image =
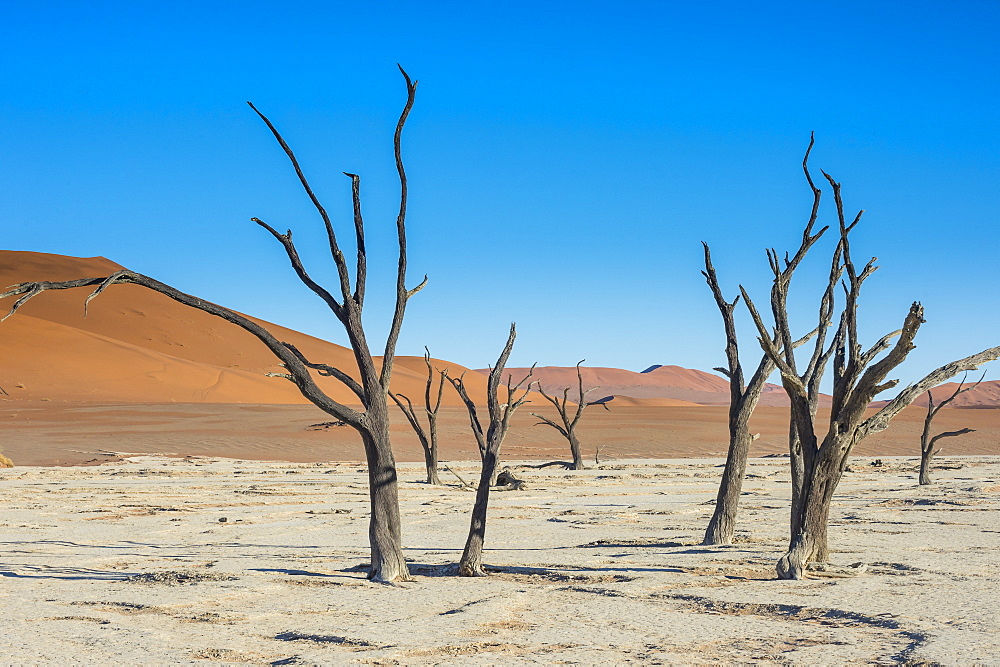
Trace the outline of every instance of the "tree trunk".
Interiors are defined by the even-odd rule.
[[[777,563],[777,576],[782,579],[804,579],[806,566],[810,562],[824,562],[829,558],[828,537],[828,521],[833,495],[842,475],[843,457],[836,452],[847,452],[846,448],[838,442],[826,442],[807,475],[801,497],[801,521],[793,530],[788,551]],[[830,450],[824,451],[829,446]]]
[[[365,446],[368,469],[371,510],[369,533],[371,553],[371,567],[368,578],[374,581],[383,583],[412,580],[405,562],[401,545],[401,523],[398,499],[398,483],[395,463],[389,441],[389,433],[385,410],[381,413],[382,421],[378,419],[379,410],[369,408],[370,431],[360,431]]]
[[[486,451],[483,458],[481,474],[471,518],[470,530],[459,566],[459,576],[487,576],[482,564],[482,554],[485,537],[486,524],[490,487],[498,471],[498,458],[495,452]]]
[[[575,433],[575,430],[569,432],[569,442],[573,461],[572,470],[583,470],[585,467],[581,450],[581,445]]]
[[[790,528],[790,538],[794,536],[802,522],[803,502],[803,490],[805,479],[805,464],[801,441],[798,436],[793,422],[789,429],[789,446],[791,485]]]
[[[431,411],[429,407],[427,410],[427,435],[428,445],[424,449],[424,462],[427,466],[427,483],[437,486],[441,486],[441,481],[437,473],[437,410]],[[444,383],[444,377],[440,381]],[[437,404],[440,406],[440,399]]]
[[[834,492],[839,484],[839,477],[836,481],[832,482],[829,497],[824,499],[819,508],[821,516],[814,531],[814,538],[815,546],[812,561],[820,563],[825,563],[829,562],[829,516]]]
[[[438,473],[438,467],[437,454],[436,450],[425,450],[425,463],[427,475],[427,483],[434,485],[442,485]]]
[[[931,448],[922,449],[919,476],[919,485],[928,485],[932,483],[929,473],[932,456]]]
[[[752,440],[746,420],[741,423],[731,424],[730,446],[716,501],[715,510],[707,528],[703,542],[704,545],[732,545],[740,496],[746,469],[748,455]]]

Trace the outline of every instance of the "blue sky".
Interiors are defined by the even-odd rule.
[[[344,339],[322,304],[295,280],[276,242],[248,220],[255,215],[282,229],[291,227],[315,275],[329,278],[318,221],[269,133],[244,103],[250,99],[275,122],[296,151],[317,192],[350,239],[349,183],[342,170],[361,174],[373,267],[367,316],[373,336],[384,330],[391,310],[392,228],[397,195],[390,136],[405,94],[396,61],[422,83],[403,143],[411,190],[409,226],[411,283],[429,273],[430,285],[411,302],[398,353],[418,355],[426,343],[436,356],[479,368],[495,359],[513,319],[520,329],[512,364],[570,365],[576,362],[638,370],[655,363],[710,369],[724,361],[719,316],[701,277],[701,240],[711,243],[722,282],[732,295],[741,281],[763,303],[768,295],[765,247],[790,248],[797,243],[811,200],[798,166],[812,129],[818,139],[811,164],[842,181],[847,208],[868,210],[853,244],[857,258],[878,255],[882,268],[867,282],[862,329],[870,342],[899,325],[912,299],[924,302],[928,318],[901,378],[909,381],[944,362],[1000,343],[1000,245],[998,238],[1000,5],[995,2],[419,2],[26,2],[7,0],[0,32],[3,137],[0,203],[6,248],[86,256],[101,255],[214,301],[338,342]],[[806,329],[832,247],[821,243],[801,272],[793,303]],[[757,357],[750,329],[744,325],[743,348]],[[833,222],[828,193],[822,220]]]

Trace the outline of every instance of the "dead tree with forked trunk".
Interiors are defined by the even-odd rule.
[[[541,420],[537,425],[549,425],[563,435],[569,442],[572,459],[572,463],[565,463],[566,467],[575,470],[581,470],[585,468],[579,440],[576,434],[576,427],[580,420],[584,411],[588,404],[586,400],[587,395],[598,388],[594,387],[584,390],[580,366],[584,360],[575,364],[578,378],[576,408],[572,413],[568,407],[568,401],[569,387],[565,388],[561,399],[547,394],[538,382],[534,383],[539,393],[556,408],[562,423],[561,425],[551,419],[536,413],[530,413],[535,417]],[[607,410],[607,404],[600,404]]]
[[[765,353],[747,382],[740,358],[734,311],[741,297],[737,295],[732,302],[727,301],[722,292],[712,260],[709,245],[703,242],[705,269],[702,273],[713,295],[722,316],[726,339],[727,366],[714,368],[728,378],[730,387],[729,432],[729,447],[712,517],[708,525],[703,541],[703,545],[728,545],[733,541],[740,497],[745,476],[750,445],[760,434],[750,434],[749,420],[759,400],[762,389],[768,377],[776,368],[774,363]],[[805,343],[816,331],[793,343],[796,347]],[[794,454],[794,440],[791,447]]]
[[[839,241],[833,253],[825,289],[820,299],[816,327],[800,340],[794,340],[789,327],[776,325],[773,337],[790,365],[797,370],[799,381],[805,392],[803,404],[813,421],[816,417],[820,396],[820,385],[829,361],[835,350],[835,344],[827,345],[828,332],[833,322],[837,286],[843,275],[842,257],[843,247]],[[812,247],[828,230],[826,226],[813,233],[819,214],[823,191],[814,182],[809,167],[809,157],[816,141],[812,133],[800,167],[812,195],[810,211],[798,249],[792,255],[786,254],[782,262],[774,248],[769,250],[767,255],[773,279],[770,297],[772,311],[786,312],[789,290],[794,273]],[[792,416],[789,421],[788,443],[789,447],[791,484],[790,535],[795,533],[801,517],[806,466],[805,457],[796,419]],[[794,350],[812,338],[811,351],[803,369],[798,372]],[[774,362],[766,351],[764,357],[770,364]],[[783,387],[788,391],[787,383],[782,379]]]
[[[847,274],[843,282],[844,301],[834,338],[828,350],[817,342],[811,358],[833,355],[833,392],[830,418],[824,436],[817,435],[816,412],[811,405],[809,379],[798,372],[792,347],[787,303],[772,292],[771,307],[775,333],[770,332],[746,291],[741,286],[741,293],[755,323],[762,348],[777,366],[791,403],[791,415],[802,450],[803,475],[798,517],[794,516],[789,549],[776,566],[778,577],[784,579],[802,579],[809,561],[827,561],[829,553],[827,530],[831,501],[854,446],[869,435],[887,429],[890,420],[924,391],[964,370],[970,370],[1000,357],[1000,345],[942,366],[903,390],[885,406],[866,419],[865,412],[875,395],[895,387],[899,380],[886,380],[887,375],[900,365],[914,347],[913,341],[924,319],[922,305],[913,303],[900,329],[884,336],[866,351],[862,346],[858,332],[858,304],[862,284],[877,268],[873,257],[859,272],[851,256],[849,234],[860,221],[863,210],[848,224],[844,215],[840,184],[824,173],[832,189],[837,212],[840,236],[834,256],[834,272]],[[777,253],[768,251],[776,288],[783,275]],[[830,300],[829,313],[833,312],[833,290],[828,288],[822,300]],[[778,290],[787,295],[787,283],[783,283]],[[804,238],[809,239],[811,227],[807,227]],[[786,254],[785,266],[791,261]]]
[[[516,335],[516,328],[512,323],[506,344],[494,367],[490,369],[487,386],[487,403],[489,423],[485,431],[478,415],[476,405],[467,392],[462,377],[454,378],[446,376],[465,404],[469,413],[471,427],[478,444],[481,457],[481,473],[471,518],[470,529],[458,570],[460,576],[486,576],[482,561],[490,489],[497,473],[500,448],[508,430],[510,420],[515,411],[526,401],[531,386],[524,386],[533,373],[534,365],[525,377],[514,385],[509,377],[506,386],[506,402],[500,403],[499,394],[502,375],[507,361],[511,353]]]
[[[932,483],[930,476],[930,465],[932,458],[940,452],[940,448],[934,449],[938,440],[948,437],[953,437],[975,432],[975,429],[965,428],[955,431],[942,432],[931,437],[931,429],[932,421],[940,410],[961,394],[976,388],[985,376],[985,372],[981,379],[969,387],[963,388],[965,382],[964,378],[953,393],[947,398],[935,405],[931,390],[928,390],[928,407],[921,436],[921,459],[919,475],[919,485],[927,485]]]
[[[406,84],[407,100],[397,123],[394,138],[394,155],[400,186],[399,208],[396,223],[398,247],[394,313],[385,344],[381,367],[377,369],[362,323],[367,272],[366,253],[360,194],[360,178],[354,174],[346,174],[352,181],[353,218],[357,249],[356,267],[352,286],[349,266],[339,246],[330,217],[313,192],[294,154],[273,124],[250,103],[252,108],[264,122],[288,157],[301,185],[324,223],[332,258],[339,280],[339,297],[320,285],[307,272],[293,243],[291,230],[283,234],[256,217],[251,220],[267,230],[282,246],[298,278],[327,305],[343,326],[356,360],[358,379],[335,367],[310,361],[292,345],[280,341],[259,324],[236,312],[185,293],[147,276],[128,270],[119,271],[109,276],[58,282],[25,283],[9,288],[0,298],[17,296],[8,317],[29,299],[47,290],[92,286],[97,288],[86,299],[84,306],[113,284],[135,284],[162,294],[177,302],[223,319],[251,333],[270,350],[287,370],[286,375],[313,404],[358,431],[364,445],[368,467],[371,513],[369,527],[371,558],[369,578],[380,583],[411,580],[402,552],[396,466],[389,438],[388,392],[396,346],[408,300],[426,284],[426,279],[415,288],[407,289],[405,285],[407,259],[405,225],[407,202],[407,181],[401,157],[401,134],[415,98],[417,84],[400,68]],[[317,385],[312,375],[312,370],[340,381],[356,396],[363,408],[359,410],[332,399]]]
[[[440,371],[436,374],[438,379],[436,398],[432,399],[432,395],[435,373],[431,363],[429,350],[426,346],[424,358],[427,369],[427,378],[424,395],[424,409],[428,422],[426,430],[419,419],[410,399],[406,395],[389,393],[389,395],[404,414],[418,437],[424,452],[428,484],[441,485],[438,473],[438,444],[437,417],[441,404],[446,371]]]

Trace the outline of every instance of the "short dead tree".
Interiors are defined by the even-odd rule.
[[[932,483],[930,476],[930,466],[932,458],[940,452],[940,448],[934,449],[937,441],[944,438],[958,436],[976,431],[967,427],[956,431],[943,432],[931,437],[931,429],[932,421],[940,410],[951,402],[959,395],[975,388],[985,378],[985,373],[979,381],[968,387],[963,388],[965,382],[964,378],[953,393],[947,398],[935,405],[931,389],[927,391],[928,407],[921,436],[921,459],[919,475],[919,485],[927,485]]]
[[[352,183],[353,217],[357,248],[356,267],[352,286],[349,265],[339,246],[330,217],[313,192],[294,154],[273,124],[250,103],[252,108],[266,125],[288,157],[302,187],[323,221],[338,279],[339,296],[324,288],[309,275],[292,240],[292,230],[282,234],[260,219],[251,220],[265,229],[281,244],[298,278],[325,303],[343,326],[356,360],[358,380],[341,369],[310,361],[291,344],[281,342],[259,324],[232,310],[185,293],[147,276],[128,270],[119,271],[109,276],[58,282],[25,283],[8,288],[0,298],[18,296],[7,318],[28,300],[46,290],[96,286],[83,306],[114,284],[135,284],[162,294],[177,302],[226,320],[255,336],[277,357],[288,373],[279,374],[292,381],[303,395],[319,408],[359,432],[366,453],[371,509],[369,532],[371,555],[369,579],[386,583],[411,579],[402,553],[396,465],[389,438],[388,392],[397,342],[408,300],[426,284],[426,280],[412,290],[405,287],[407,259],[405,224],[407,205],[407,181],[401,156],[401,134],[415,98],[417,84],[400,68],[406,84],[407,99],[396,126],[394,141],[395,161],[400,184],[400,195],[396,229],[399,249],[395,285],[395,309],[385,344],[380,368],[376,366],[362,323],[367,275],[367,260],[360,194],[360,177],[347,173]],[[339,380],[356,396],[364,410],[359,410],[331,399],[317,384],[310,371]]]
[[[425,463],[428,484],[441,485],[438,473],[438,442],[437,417],[441,404],[446,371],[436,373],[431,363],[429,350],[426,346],[424,358],[427,369],[427,377],[424,395],[424,410],[427,420],[427,429],[424,428],[410,399],[404,395],[390,392],[389,395],[404,414],[417,436],[424,451]],[[434,389],[434,383],[435,375],[438,379],[436,391]],[[436,395],[432,401],[432,394]]]
[[[869,435],[886,429],[891,419],[923,392],[964,370],[970,370],[1000,357],[1000,345],[942,366],[906,388],[873,415],[866,418],[864,414],[875,395],[897,386],[898,380],[886,380],[887,375],[900,365],[914,347],[914,339],[923,321],[923,306],[913,302],[900,329],[884,336],[866,351],[862,346],[858,332],[858,302],[863,282],[876,270],[874,257],[859,272],[851,256],[849,234],[860,221],[863,210],[849,223],[845,219],[840,184],[824,173],[832,189],[836,206],[840,233],[831,274],[846,274],[843,284],[844,302],[835,334],[829,349],[817,344],[810,357],[809,368],[813,368],[812,359],[833,354],[833,393],[830,419],[824,435],[817,435],[816,411],[811,404],[810,378],[797,369],[786,301],[788,283],[783,278],[782,262],[774,250],[769,251],[768,256],[775,279],[771,302],[773,332],[765,323],[746,291],[741,286],[741,293],[755,323],[763,350],[777,366],[791,403],[791,415],[802,449],[803,473],[801,494],[793,511],[792,533],[788,550],[776,566],[778,578],[802,579],[809,562],[825,562],[829,557],[828,524],[831,501],[854,446]],[[813,216],[806,228],[803,246],[811,245],[820,234],[811,234]],[[829,309],[821,305],[821,313],[833,310],[833,291],[828,287],[822,301],[829,301]],[[783,263],[786,268],[792,260],[786,255]]]
[[[713,295],[722,316],[726,340],[727,366],[714,368],[728,378],[730,387],[729,432],[729,447],[712,517],[707,527],[703,545],[727,545],[733,542],[740,498],[751,444],[759,435],[750,433],[749,420],[758,402],[766,380],[776,367],[771,358],[764,354],[750,378],[746,381],[740,357],[734,311],[741,297],[737,295],[732,302],[727,301],[722,292],[707,242],[703,244],[705,269],[702,273]],[[796,346],[803,344],[815,331],[792,344]],[[795,269],[792,265],[789,274]]]
[[[530,413],[540,420],[536,425],[548,425],[555,429],[569,441],[572,463],[561,461],[546,465],[562,465],[573,470],[581,470],[585,468],[579,440],[576,434],[576,428],[588,404],[586,398],[588,394],[598,388],[594,387],[584,390],[580,366],[584,360],[582,360],[575,365],[578,379],[576,398],[576,407],[573,411],[568,405],[569,387],[565,388],[561,399],[547,394],[538,382],[534,383],[536,390],[556,408],[562,423],[560,424],[549,418],[536,413]],[[608,411],[608,406],[604,403],[600,404]]]
[[[482,466],[471,518],[470,530],[460,562],[458,572],[460,576],[486,576],[482,561],[490,489],[497,477],[500,448],[509,428],[510,419],[516,410],[526,401],[531,386],[525,386],[532,374],[534,366],[523,379],[514,385],[509,377],[506,386],[506,402],[501,403],[498,394],[501,387],[501,377],[514,344],[516,329],[512,323],[506,344],[494,367],[490,369],[487,386],[487,405],[489,417],[488,427],[484,430],[477,413],[477,408],[467,391],[462,377],[454,378],[446,376],[465,404],[469,413],[471,427],[479,448]]]

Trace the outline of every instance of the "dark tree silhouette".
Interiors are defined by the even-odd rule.
[[[437,417],[441,404],[446,371],[439,371],[436,375],[431,363],[429,350],[426,346],[424,358],[427,369],[427,377],[424,395],[424,410],[428,424],[425,430],[410,399],[406,395],[390,392],[389,395],[404,414],[418,437],[424,452],[425,464],[427,475],[427,483],[435,485],[442,485],[438,473],[438,444]],[[438,380],[435,399],[432,394],[435,374]]]
[[[292,345],[281,342],[263,327],[244,316],[229,309],[185,293],[147,276],[126,269],[105,277],[56,282],[25,283],[9,288],[0,298],[18,296],[7,318],[29,299],[46,290],[96,286],[83,307],[113,284],[135,284],[162,294],[177,302],[221,318],[251,333],[274,354],[287,370],[286,375],[313,404],[356,430],[364,445],[368,466],[371,513],[369,528],[371,559],[369,578],[381,582],[392,582],[411,579],[402,552],[396,466],[389,438],[388,392],[396,347],[407,301],[426,284],[426,279],[415,288],[407,289],[405,283],[407,261],[405,223],[407,204],[407,180],[401,156],[401,134],[414,101],[417,85],[400,67],[406,85],[407,99],[397,124],[394,137],[394,154],[400,185],[399,208],[396,223],[398,250],[394,313],[384,348],[381,369],[376,366],[362,323],[367,271],[359,176],[346,173],[352,183],[353,212],[357,251],[355,275],[352,287],[349,266],[339,246],[330,217],[312,190],[294,154],[271,121],[248,102],[269,129],[289,159],[301,185],[324,223],[332,258],[339,280],[339,298],[316,282],[307,272],[293,243],[291,229],[283,234],[256,217],[251,220],[265,229],[282,245],[293,269],[301,281],[327,305],[344,328],[356,361],[359,381],[340,369],[311,361]],[[311,375],[312,370],[340,381],[356,396],[364,410],[359,410],[335,401],[319,388]]]
[[[471,427],[480,451],[482,466],[472,514],[469,534],[459,565],[459,576],[486,576],[482,560],[490,488],[496,477],[501,446],[509,428],[510,419],[516,410],[526,401],[531,385],[522,388],[532,375],[534,364],[525,377],[514,385],[509,377],[506,386],[506,402],[501,403],[498,395],[501,385],[501,378],[512,349],[516,335],[516,327],[512,323],[506,344],[494,367],[490,369],[487,388],[487,403],[489,422],[485,431],[477,413],[477,408],[467,391],[462,377],[456,378],[446,377],[458,393],[468,410]]]
[[[874,257],[859,272],[851,255],[849,235],[860,221],[863,210],[849,224],[845,218],[840,184],[824,173],[831,187],[837,211],[840,238],[835,251],[831,279],[821,301],[820,330],[805,373],[797,370],[786,299],[790,275],[788,268],[798,262],[824,230],[811,235],[816,209],[805,230],[799,252],[792,259],[786,254],[783,262],[774,250],[767,252],[774,277],[771,301],[773,334],[744,289],[740,291],[755,323],[763,350],[777,366],[790,401],[794,431],[802,445],[802,484],[797,507],[793,506],[792,533],[787,553],[777,563],[778,578],[801,579],[809,561],[826,561],[829,555],[827,532],[831,501],[854,446],[870,434],[886,429],[891,419],[923,392],[964,370],[972,370],[983,363],[1000,358],[1000,345],[942,366],[906,388],[873,415],[865,418],[865,411],[876,394],[896,387],[898,380],[886,380],[887,375],[900,365],[914,347],[913,341],[923,321],[923,306],[913,302],[901,328],[884,336],[865,351],[858,335],[858,302],[863,282],[876,270]],[[822,438],[818,437],[812,386],[829,356],[833,355],[833,399],[828,426]],[[844,300],[833,341],[827,349],[823,344],[826,320],[832,321],[834,286],[842,273],[847,275],[843,282]]]
[[[580,443],[576,433],[576,427],[580,420],[584,411],[588,405],[586,398],[589,393],[598,388],[594,386],[584,391],[580,366],[584,360],[582,360],[575,365],[578,379],[575,411],[571,410],[568,405],[569,387],[565,388],[561,399],[547,394],[538,382],[533,383],[539,393],[556,408],[562,423],[560,424],[549,418],[532,412],[531,415],[541,420],[537,425],[548,425],[555,429],[569,441],[572,459],[572,463],[556,462],[574,470],[581,470],[585,468]],[[600,404],[607,410],[607,404]]]
[[[724,545],[733,543],[740,496],[745,475],[750,445],[760,434],[750,434],[749,420],[759,400],[762,389],[768,377],[776,368],[774,363],[765,353],[747,383],[740,358],[734,311],[741,297],[737,295],[732,302],[726,300],[720,287],[708,244],[703,242],[705,269],[702,273],[713,295],[722,316],[726,339],[727,366],[713,369],[728,377],[730,387],[729,432],[729,448],[712,518],[709,523],[703,541],[704,545]],[[793,344],[801,345],[813,335],[815,331]],[[790,444],[794,453],[795,439]]]
[[[964,378],[953,393],[935,406],[932,391],[928,389],[928,407],[921,436],[921,461],[919,475],[919,485],[927,485],[932,483],[930,476],[930,465],[932,458],[940,452],[940,448],[934,449],[937,441],[944,438],[958,436],[976,431],[967,427],[956,431],[943,432],[931,437],[931,426],[933,420],[941,409],[950,403],[958,396],[975,388],[985,378],[985,373],[979,380],[969,387],[963,388],[965,382]]]

